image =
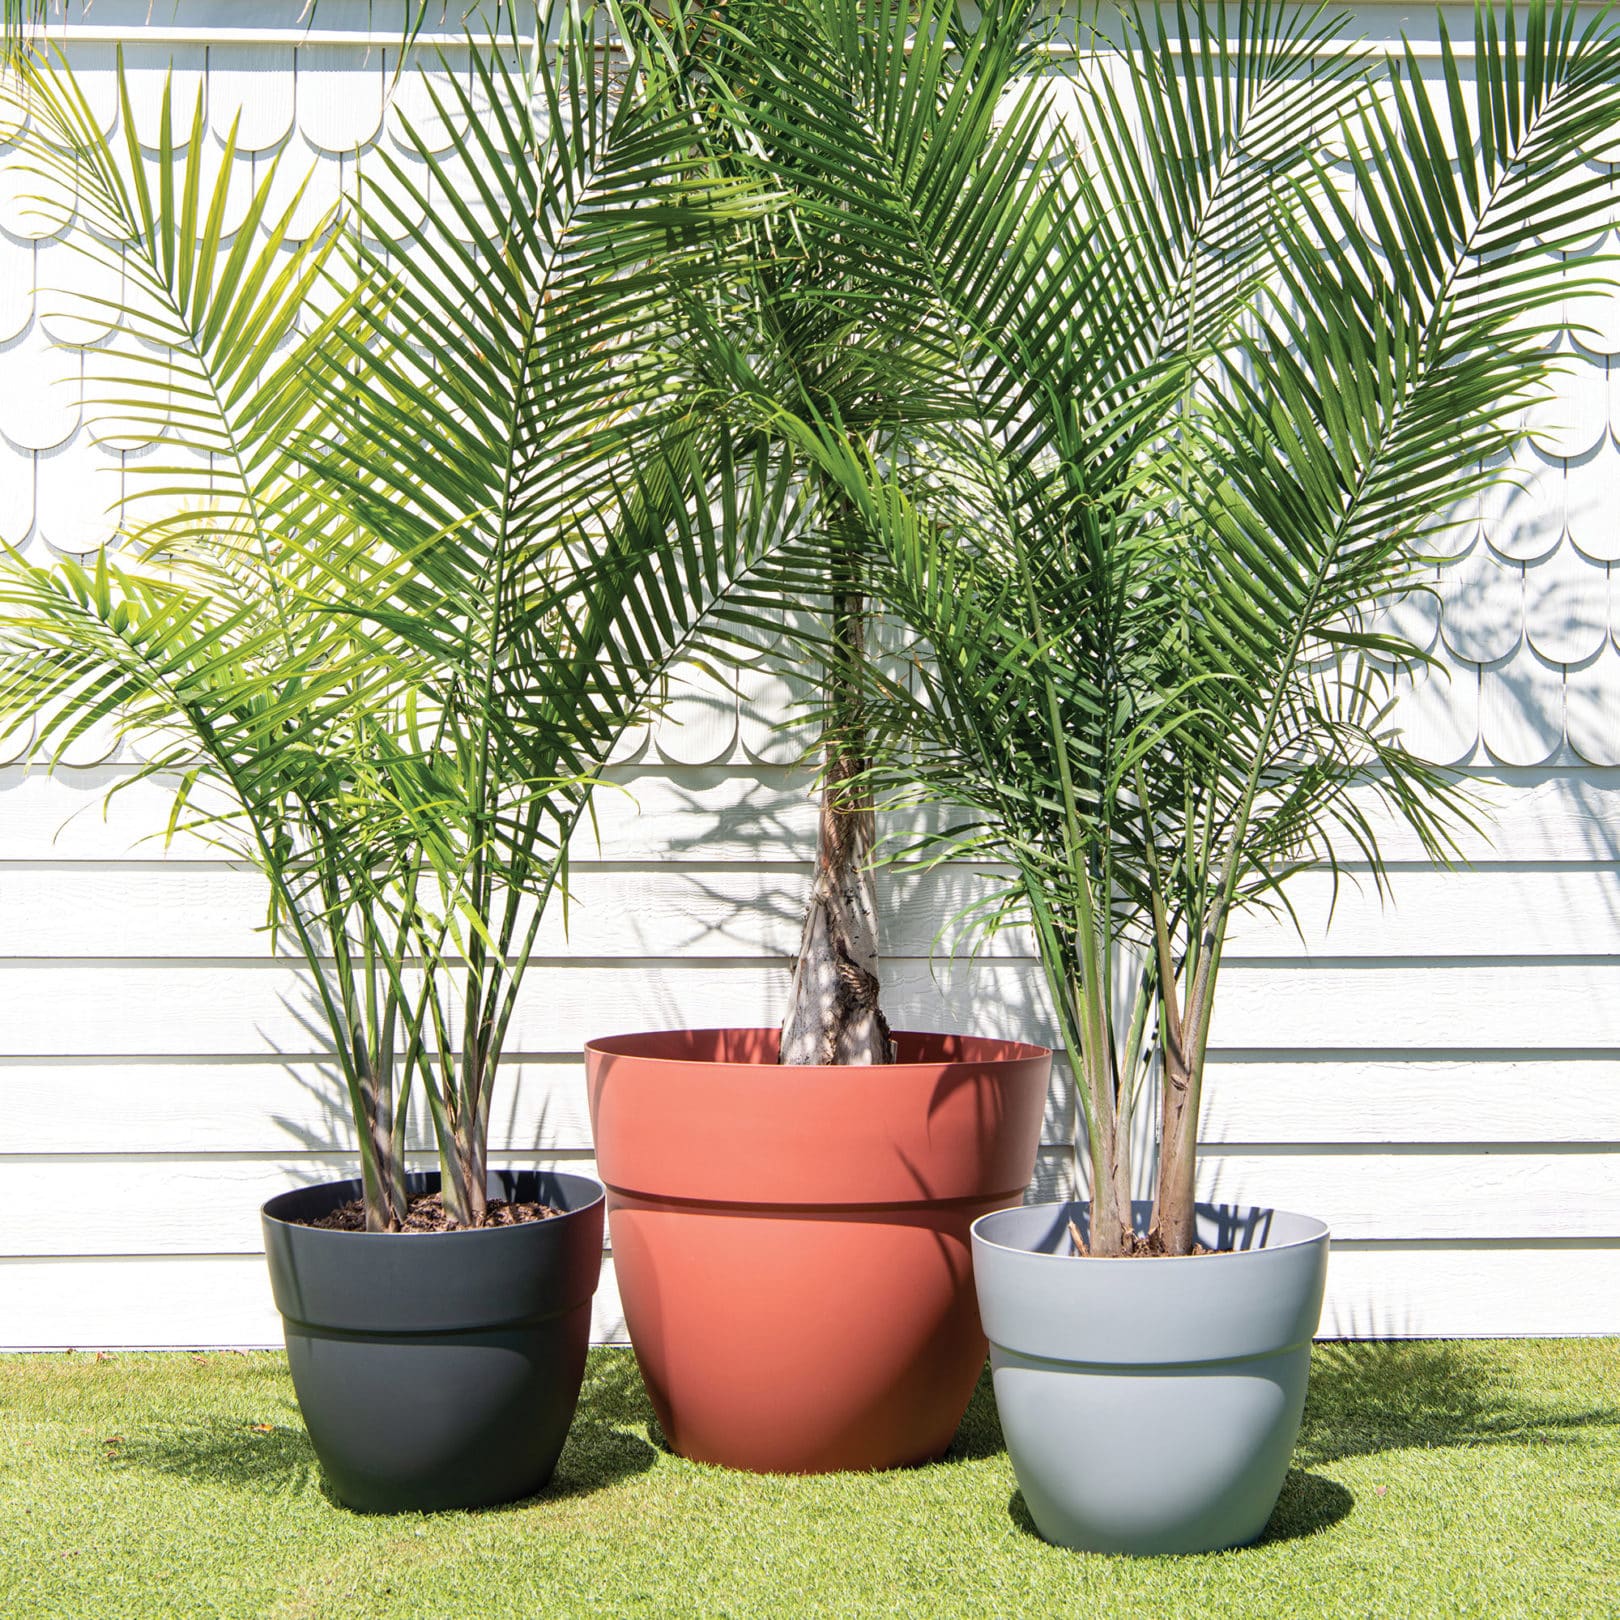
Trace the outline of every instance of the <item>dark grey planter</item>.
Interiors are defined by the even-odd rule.
[[[973,1265],[1003,1431],[1030,1517],[1047,1541],[1087,1551],[1135,1554],[1193,1553],[1246,1544],[1260,1537],[1279,1497],[1303,1415],[1312,1338],[1320,1318],[1330,1235],[1321,1221],[1270,1209],[1200,1205],[1200,1241],[1227,1254],[1173,1259],[1074,1258],[1065,1222],[1089,1231],[1086,1203],[1032,1205],[985,1215],[972,1225]],[[1138,1230],[1145,1231],[1152,1209],[1145,1201],[1132,1208]]]
[[[336,1182],[282,1194],[263,1205],[262,1219],[274,1298],[282,1316],[293,1381],[311,1441],[333,1493],[348,1506],[367,1512],[430,1511],[491,1505],[533,1494],[548,1482],[567,1436],[581,1385],[603,1246],[605,1191],[594,1178],[570,1173],[511,1171],[488,1176],[491,1197],[540,1201],[565,1212],[553,1219],[509,1227],[434,1234],[368,1234],[317,1229],[292,1222],[323,1214],[360,1195],[359,1181]],[[438,1191],[438,1173],[409,1176],[410,1193]]]

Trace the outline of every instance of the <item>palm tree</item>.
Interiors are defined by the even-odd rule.
[[[1441,18],[1437,76],[1425,83],[1412,49],[1373,59],[1338,41],[1335,18],[1241,2],[1128,7],[1113,34],[1081,30],[1063,70],[1027,74],[1035,4],[987,7],[981,20],[950,0],[790,0],[764,8],[734,1],[708,77],[749,89],[716,98],[737,142],[841,250],[839,280],[784,276],[771,324],[823,317],[872,404],[858,420],[749,331],[713,337],[715,389],[835,495],[869,587],[920,639],[911,685],[860,677],[873,750],[864,790],[954,804],[963,824],[912,847],[917,859],[991,855],[1011,874],[979,916],[1031,925],[1076,1085],[1092,1198],[1087,1247],[1098,1255],[1192,1251],[1199,1103],[1224,943],[1232,916],[1246,906],[1285,906],[1288,875],[1353,850],[1384,881],[1374,810],[1392,809],[1440,856],[1469,804],[1454,782],[1410,754],[1391,725],[1392,666],[1417,667],[1424,653],[1378,622],[1380,604],[1418,583],[1425,530],[1482,487],[1552,365],[1545,341],[1567,289],[1558,260],[1515,251],[1530,222],[1551,249],[1574,244],[1604,176],[1583,166],[1582,147],[1620,120],[1620,40],[1560,0],[1475,16],[1471,80]],[[1156,1078],[1160,1093],[1154,1208],[1147,1232],[1133,1229],[1130,1119]],[[803,592],[818,565],[814,546],[790,553],[783,585]]]
[[[638,90],[638,66],[604,58],[589,13],[568,18],[552,51],[473,50],[473,72],[437,108],[455,135],[442,157],[416,141],[422,169],[459,217],[456,232],[417,224],[386,254],[378,211],[409,214],[419,182],[398,162],[304,245],[283,255],[291,215],[269,219],[267,177],[234,239],[225,239],[231,146],[216,185],[205,180],[200,102],[184,143],[165,97],[156,181],[150,183],[127,104],[118,141],[105,139],[69,72],[33,62],[22,74],[38,134],[27,151],[47,208],[77,193],[79,250],[124,268],[120,345],[91,355],[93,413],[160,450],[123,507],[122,546],[90,563],[31,564],[10,551],[0,571],[0,714],[35,720],[35,756],[51,763],[82,729],[101,720],[147,740],[143,775],[174,788],[171,826],[211,838],[259,867],[271,885],[273,919],[305,960],[354,1112],[369,1228],[393,1229],[404,1213],[407,1107],[419,1080],[436,1135],[446,1210],[462,1225],[482,1220],[490,1097],[545,903],[565,880],[566,844],[611,753],[673,652],[740,563],[740,547],[769,529],[774,486],[738,464],[673,388],[663,341],[684,285],[711,275],[751,197],[692,172],[686,128]],[[697,469],[718,470],[745,510],[712,508]],[[457,195],[456,168],[475,175],[480,199]]]
[[[823,677],[811,710],[821,730],[820,809],[814,879],[782,1031],[779,1060],[785,1064],[878,1064],[894,1061],[894,1046],[879,1001],[880,934],[873,884],[875,821],[870,789],[872,632],[867,524],[832,474],[783,439],[780,422],[758,422],[732,408],[739,383],[753,402],[779,401],[809,421],[833,423],[881,458],[909,420],[951,414],[936,347],[942,336],[924,256],[907,251],[913,220],[900,221],[886,192],[897,127],[879,127],[883,117],[930,117],[949,84],[961,88],[957,105],[940,100],[965,133],[986,134],[995,113],[993,90],[1029,61],[1028,7],[989,8],[961,64],[950,59],[953,39],[930,2],[868,8],[674,2],[621,13],[626,32],[658,52],[666,69],[658,90],[687,112],[712,173],[777,193],[782,206],[759,218],[727,299],[691,303],[694,384],[707,406],[735,422],[739,436],[782,465],[804,502],[795,544],[775,554],[777,565],[729,593],[716,618],[745,641],[778,635],[783,604],[819,605],[816,629],[792,643]],[[931,174],[933,229],[973,187],[972,164]],[[908,18],[917,23],[917,49],[908,59],[873,54]],[[888,87],[918,102],[867,118]],[[874,299],[887,303],[884,325],[873,323]],[[883,85],[891,67],[901,62],[898,87]],[[951,160],[978,156],[964,139]]]

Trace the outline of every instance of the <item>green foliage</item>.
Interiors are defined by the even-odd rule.
[[[1471,81],[1442,23],[1436,112],[1411,48],[1382,59],[1340,42],[1338,18],[1261,4],[1135,5],[1039,75],[1029,73],[1034,4],[989,8],[981,19],[947,0],[799,0],[725,10],[733,33],[705,47],[701,81],[734,148],[790,196],[778,280],[753,300],[763,318],[706,333],[716,395],[836,495],[852,566],[919,638],[908,680],[867,673],[864,724],[884,742],[870,781],[955,804],[966,824],[910,853],[931,860],[968,848],[1006,860],[1015,875],[988,917],[1032,923],[1065,1040],[1077,1061],[1095,1197],[1128,1220],[1130,1113],[1150,1073],[1164,1078],[1156,1242],[1190,1239],[1198,1091],[1229,918],[1244,905],[1285,905],[1279,885],[1300,866],[1353,853],[1382,878],[1377,826],[1393,812],[1441,859],[1469,803],[1455,784],[1408,752],[1389,722],[1396,670],[1425,656],[1378,622],[1381,604],[1420,584],[1425,532],[1491,479],[1521,407],[1547,383],[1562,265],[1514,251],[1531,220],[1553,248],[1572,243],[1606,175],[1583,164],[1582,146],[1620,121],[1620,41],[1605,19],[1582,25],[1562,0],[1476,17]],[[776,586],[800,596],[826,585],[818,543],[784,552]],[[1342,194],[1329,159],[1346,152],[1362,211]],[[1465,157],[1453,170],[1446,123]]]
[[[200,104],[179,127],[166,100],[150,181],[126,106],[119,142],[106,142],[66,69],[28,68],[25,83],[39,134],[27,150],[47,209],[76,194],[80,218],[69,239],[85,254],[126,266],[118,342],[90,353],[92,417],[128,442],[159,446],[123,503],[121,546],[89,564],[32,565],[13,554],[0,574],[0,714],[35,721],[34,757],[49,763],[90,723],[147,739],[143,776],[175,787],[173,831],[203,832],[259,866],[272,884],[272,918],[304,955],[348,1082],[373,1223],[388,1226],[401,1210],[405,1113],[418,1080],[437,1133],[447,1204],[464,1221],[482,1213],[490,1096],[546,901],[564,883],[566,844],[618,739],[693,623],[778,519],[782,486],[754,476],[683,402],[665,335],[688,285],[706,276],[757,199],[690,171],[684,123],[638,91],[636,67],[610,74],[585,15],[566,20],[555,46],[520,51],[492,40],[439,104],[451,145],[398,162],[301,247],[286,248],[289,219],[267,220],[268,175],[230,245],[222,239],[231,142],[217,182],[205,177]],[[384,234],[377,211],[408,209],[425,180],[455,215]],[[723,477],[730,501],[716,506],[703,492],[705,477]]]

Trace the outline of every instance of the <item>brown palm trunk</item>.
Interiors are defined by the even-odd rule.
[[[1198,1117],[1198,1090],[1194,1073],[1181,1052],[1173,1047],[1165,1053],[1160,1126],[1160,1153],[1155,1189],[1155,1206],[1149,1241],[1152,1251],[1170,1256],[1191,1255],[1196,1241],[1196,1148]]]
[[[893,1041],[879,1004],[879,938],[871,869],[876,820],[866,792],[845,787],[865,769],[856,709],[859,699],[858,667],[865,654],[863,601],[855,591],[842,591],[834,598],[833,661],[827,673],[833,698],[827,735],[814,883],[781,1037],[780,1062],[789,1065],[887,1064],[894,1061]]]

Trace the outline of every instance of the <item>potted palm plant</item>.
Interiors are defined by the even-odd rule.
[[[1031,926],[1075,1080],[1088,1199],[991,1213],[974,1224],[974,1266],[1004,1430],[1031,1516],[1045,1538],[1074,1547],[1141,1553],[1216,1549],[1259,1536],[1277,1499],[1300,1419],[1329,1236],[1309,1215],[1200,1203],[1195,1169],[1200,1096],[1226,930],[1242,907],[1282,904],[1289,873],[1352,851],[1383,882],[1378,818],[1392,812],[1441,855],[1470,805],[1454,783],[1407,752],[1391,722],[1392,672],[1424,655],[1379,620],[1380,605],[1417,583],[1426,530],[1483,486],[1548,377],[1564,267],[1517,252],[1528,219],[1555,249],[1580,238],[1605,175],[1584,165],[1581,148],[1620,121],[1620,37],[1561,3],[1533,4],[1501,24],[1479,10],[1467,70],[1440,17],[1433,73],[1410,48],[1372,61],[1338,45],[1331,19],[1256,6],[1131,10],[1116,38],[1081,40],[1035,190],[965,247],[956,232],[906,242],[895,304],[926,278],[950,312],[929,394],[957,402],[937,427],[913,410],[896,442],[884,446],[750,373],[735,393],[818,461],[877,546],[867,577],[924,642],[913,694],[870,686],[906,747],[872,763],[878,793],[924,791],[965,811],[972,849],[1005,862],[1007,912]],[[1130,1122],[1158,1094],[1151,1199],[1133,1199]],[[873,298],[870,321],[897,352],[912,320]],[[936,860],[962,838],[946,833],[914,850]],[[1338,151],[1354,187],[1346,196],[1325,154]],[[941,11],[965,56],[974,32]]]
[[[950,1444],[983,1364],[985,1345],[970,1284],[968,1230],[975,1216],[1018,1201],[1034,1167],[1050,1071],[1047,1047],[973,1035],[890,1031],[880,1005],[869,770],[868,521],[816,458],[733,396],[761,403],[774,391],[805,416],[837,422],[875,447],[894,443],[909,411],[937,417],[946,406],[919,383],[896,393],[892,367],[933,376],[938,309],[916,284],[915,323],[890,346],[868,317],[890,263],[872,256],[883,225],[935,231],[973,181],[1002,91],[1024,53],[1024,38],[988,17],[963,62],[940,35],[909,56],[897,51],[899,10],[873,33],[860,3],[673,5],[620,21],[662,70],[656,92],[688,119],[696,148],[718,181],[751,185],[778,201],[723,269],[723,294],[689,300],[682,355],[690,398],[749,462],[772,468],[793,492],[791,516],[721,606],[713,646],[780,635],[783,603],[820,604],[819,630],[795,647],[820,669],[821,804],[811,897],[782,1027],[663,1031],[596,1039],[586,1045],[589,1098],[627,1328],[666,1438],[684,1456],[782,1473],[890,1467],[938,1457]],[[957,140],[925,144],[906,196],[890,201],[878,180],[944,105]],[[871,115],[886,93],[897,106],[887,123]],[[1027,127],[994,151],[1011,155]]]
[[[271,1279],[310,1436],[335,1495],[361,1510],[433,1509],[501,1501],[537,1490],[551,1474],[577,1401],[603,1244],[603,1190],[590,1176],[487,1166],[491,1096],[546,902],[562,881],[567,840],[616,741],[723,569],[726,540],[709,529],[708,569],[693,581],[665,566],[667,541],[698,521],[683,468],[692,452],[648,337],[726,199],[685,183],[682,134],[597,54],[589,16],[573,16],[555,46],[516,67],[487,50],[439,109],[456,133],[449,155],[418,154],[467,230],[420,229],[385,263],[367,208],[411,209],[406,168],[296,248],[264,177],[234,239],[224,237],[231,150],[211,183],[200,110],[178,128],[165,97],[153,184],[125,100],[124,135],[109,143],[69,72],[33,62],[23,72],[42,209],[74,197],[73,244],[122,269],[121,344],[91,357],[93,407],[105,430],[154,449],[123,505],[121,546],[92,560],[36,565],[9,551],[0,572],[0,713],[35,721],[34,757],[50,764],[83,728],[102,721],[143,742],[143,776],[173,788],[170,830],[206,837],[258,868],[270,885],[272,927],[300,955],[351,1106],[361,1175],[273,1198],[262,1212]],[[438,1170],[408,1169],[410,1106],[426,1103]],[[485,215],[456,193],[448,167],[459,159],[498,203]]]

